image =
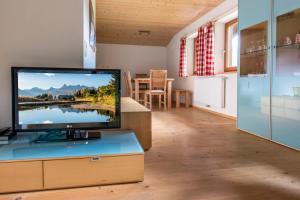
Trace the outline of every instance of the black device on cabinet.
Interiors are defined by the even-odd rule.
[[[73,139],[75,131],[84,130],[106,129],[115,128],[120,128],[121,119],[120,110],[120,70],[92,69],[54,68],[12,67],[12,94],[13,132],[20,132],[47,131],[64,131],[68,139]]]

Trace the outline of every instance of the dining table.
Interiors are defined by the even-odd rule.
[[[135,85],[135,99],[138,103],[139,101],[139,92],[140,84],[150,84],[150,78],[136,78],[134,79]],[[167,107],[170,108],[172,107],[172,85],[175,80],[174,78],[167,78]]]

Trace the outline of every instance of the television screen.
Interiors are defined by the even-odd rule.
[[[14,103],[13,108],[13,118],[15,130],[19,131],[74,128],[83,129],[106,128],[120,128],[120,70],[94,70],[72,69],[18,68],[12,68],[13,80],[13,99]]]

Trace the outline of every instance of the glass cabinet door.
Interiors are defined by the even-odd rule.
[[[270,127],[270,75],[269,77],[271,56],[270,51],[271,37],[271,1],[251,0],[239,0],[239,23],[240,45],[238,76],[238,128],[245,131],[249,132],[268,139],[271,139]]]
[[[274,12],[273,43],[273,60],[272,83],[271,114],[272,112],[272,139],[277,142],[299,149],[300,149],[300,0],[274,0]]]
[[[240,51],[240,77],[265,77],[267,74],[267,67],[268,45],[268,21],[263,22],[244,29],[240,33],[241,40]]]

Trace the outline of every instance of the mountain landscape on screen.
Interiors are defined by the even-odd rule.
[[[89,87],[81,85],[68,85],[64,84],[63,86],[59,88],[55,88],[51,87],[48,89],[43,89],[36,87],[29,89],[23,89],[25,90],[20,89],[18,90],[19,96],[28,97],[33,97],[44,94],[52,94],[53,96],[62,95],[74,95],[76,91],[86,88],[90,89],[90,90],[95,89],[97,88],[91,87]]]
[[[18,97],[19,123],[24,125],[25,124],[78,123],[84,122],[88,123],[99,122],[111,122],[115,121],[116,101],[116,78],[115,74],[102,74],[52,73],[18,73]],[[34,82],[30,80],[35,80]]]

